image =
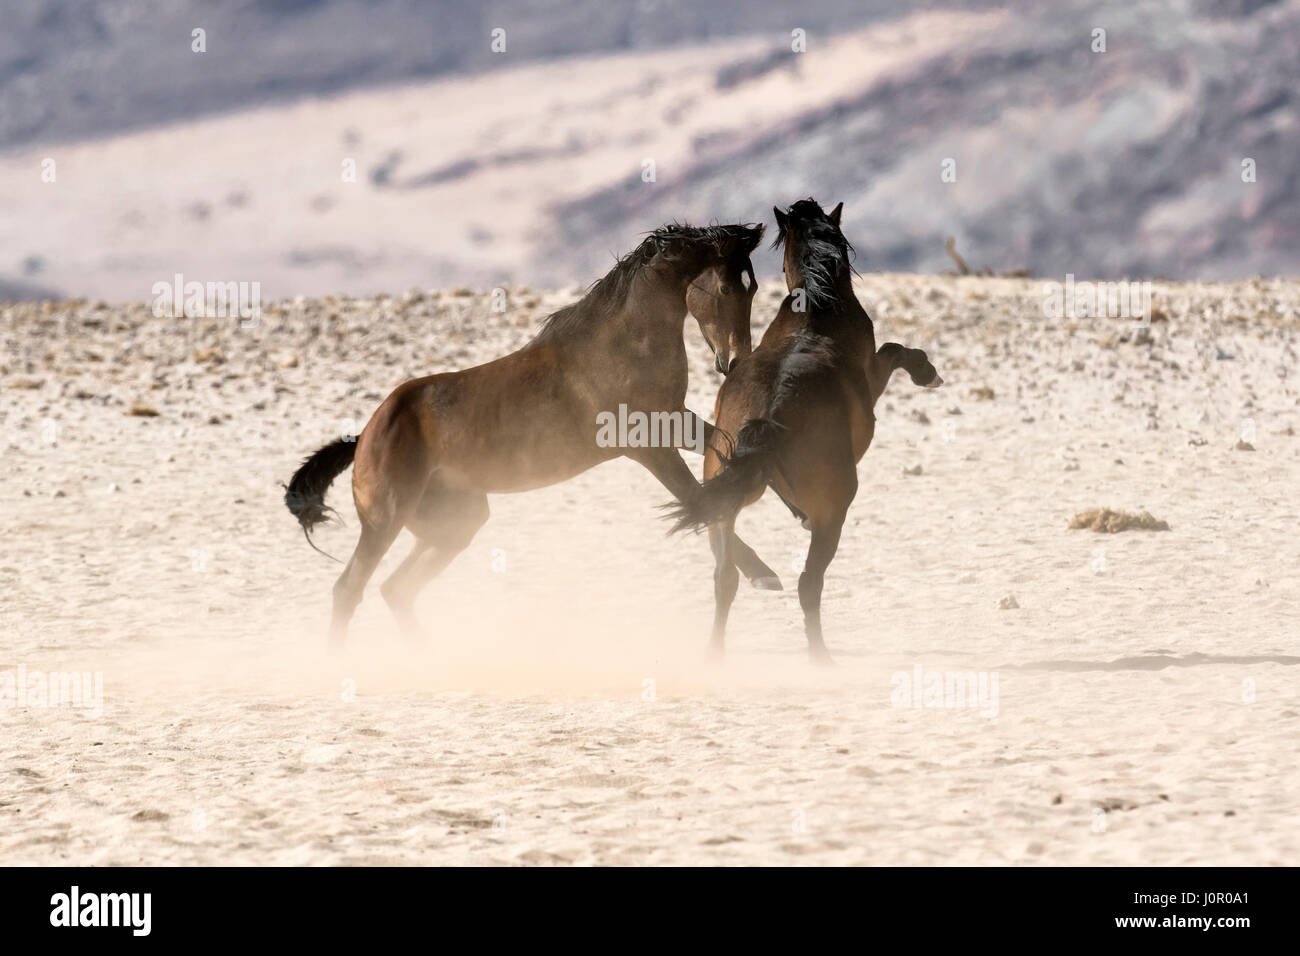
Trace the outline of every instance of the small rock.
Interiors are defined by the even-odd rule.
[[[1256,450],[1252,444],[1243,440],[1239,440],[1234,447],[1234,450],[1243,451],[1250,451],[1252,452]]]
[[[919,464],[911,468],[903,468],[903,474],[907,476],[918,476],[922,474],[922,466]]]
[[[153,407],[139,403],[134,403],[127,414],[137,417],[158,417],[160,413]]]
[[[132,815],[131,820],[139,822],[161,822],[169,819],[170,815],[162,811],[149,809],[138,811]]]
[[[1107,533],[1116,533],[1132,529],[1156,531],[1169,531],[1170,527],[1166,521],[1155,519],[1149,512],[1133,513],[1119,511],[1108,508],[1092,508],[1077,514],[1069,521],[1069,530],[1083,529]]]
[[[998,608],[1002,610],[1017,609],[1020,607],[1016,599],[1013,595],[1004,596],[999,602]]]
[[[1093,801],[1094,807],[1107,812],[1118,811],[1126,811],[1136,809],[1138,805],[1134,802],[1123,798],[1112,797]]]

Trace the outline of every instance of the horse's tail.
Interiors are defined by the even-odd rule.
[[[668,517],[675,520],[670,534],[687,528],[698,531],[712,523],[729,520],[737,514],[747,497],[763,488],[773,476],[779,472],[778,448],[786,428],[769,417],[748,420],[738,433],[733,450],[728,454],[719,453],[724,465],[723,470],[703,484],[686,500],[669,509]]]
[[[321,551],[310,538],[310,532],[317,525],[326,521],[331,511],[324,503],[325,493],[335,478],[353,462],[357,440],[353,437],[335,441],[319,449],[306,459],[295,473],[286,487],[284,499],[288,509],[297,518],[310,545],[317,550]]]

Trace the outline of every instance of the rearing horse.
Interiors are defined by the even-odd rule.
[[[836,551],[847,511],[857,491],[856,466],[872,441],[875,423],[874,406],[895,368],[906,368],[915,384],[934,388],[943,382],[923,352],[890,342],[876,351],[872,320],[853,295],[850,245],[840,230],[841,203],[829,215],[812,199],[796,202],[787,213],[775,210],[780,231],[775,244],[784,245],[784,270],[790,292],[758,348],[735,364],[719,392],[715,414],[716,434],[737,436],[731,449],[711,443],[705,455],[705,483],[671,513],[677,520],[673,530],[707,527],[715,561],[715,612],[711,648],[721,653],[729,610],[737,589],[737,560],[731,544],[737,512],[757,500],[769,484],[811,530],[811,541],[798,588],[809,652],[814,661],[829,662],[819,615],[824,574]]]
[[[577,302],[549,316],[539,334],[522,349],[481,366],[409,381],[396,388],[375,412],[355,442],[340,440],[320,448],[303,463],[286,487],[285,502],[307,534],[328,516],[323,497],[333,479],[353,464],[353,496],[361,526],[359,542],[335,586],[330,646],[339,648],[369,578],[403,526],[416,536],[412,552],[383,584],[382,593],[409,638],[421,635],[412,609],[419,590],[467,547],[489,515],[487,494],[527,491],[561,482],[613,457],[625,456],[642,464],[680,501],[700,487],[676,447],[603,447],[598,441],[597,416],[626,406],[630,413],[678,412],[693,423],[695,416],[684,407],[689,369],[682,335],[689,294],[720,371],[750,351],[750,307],[755,287],[749,256],[762,237],[762,225],[689,226],[673,224],[654,231]],[[759,587],[781,587],[773,571],[739,539],[730,544],[738,563]]]

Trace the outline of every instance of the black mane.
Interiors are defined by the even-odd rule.
[[[816,201],[810,198],[795,203],[790,207],[772,246],[779,247],[791,241],[790,232],[795,234],[793,253],[803,277],[805,292],[810,306],[819,309],[829,308],[837,302],[837,282],[844,273],[853,271],[849,256],[853,247]]]
[[[763,227],[757,224],[735,224],[699,226],[673,222],[650,232],[636,248],[619,259],[610,271],[591,285],[582,299],[547,316],[533,343],[556,339],[619,311],[625,303],[633,279],[642,269],[677,264],[693,268],[698,261],[700,270],[714,260],[731,259],[745,262],[761,239]]]

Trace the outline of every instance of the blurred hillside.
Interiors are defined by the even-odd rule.
[[[845,225],[863,270],[934,272],[952,267],[943,243],[951,235],[972,268],[1027,269],[1039,276],[1219,278],[1300,273],[1300,0],[1213,0],[1149,4],[1027,0],[1009,11],[994,3],[841,2],[704,4],[662,0],[615,4],[590,1],[247,0],[216,5],[189,0],[8,0],[0,47],[0,298],[75,295],[139,301],[176,272],[201,281],[261,281],[265,297],[455,285],[590,282],[646,230],[668,219],[771,219],[771,206],[807,195],[846,204]],[[192,28],[207,30],[207,53],[190,51]],[[492,28],[508,31],[504,55],[489,49]],[[790,49],[794,28],[807,32],[806,53]],[[41,181],[44,160],[57,162],[57,181]],[[1092,50],[1094,29],[1106,30],[1106,52]],[[765,251],[757,265],[771,275],[780,265]],[[1242,182],[1244,160],[1254,160],[1256,182]],[[356,183],[340,175],[354,161]],[[948,159],[956,181],[940,178]]]
[[[226,0],[4,0],[0,38],[0,147],[81,138],[301,97],[485,69],[501,65],[487,43],[492,28],[506,28],[511,62],[542,60],[583,54],[657,48],[790,30],[788,5],[771,0],[713,4],[677,0]],[[813,31],[843,29],[929,5],[897,0],[822,0],[800,7],[797,25]],[[196,58],[191,51],[191,31],[197,27],[207,31],[207,55]],[[963,7],[991,6],[971,1]]]

